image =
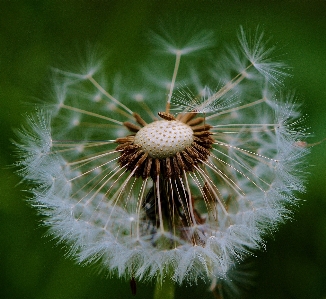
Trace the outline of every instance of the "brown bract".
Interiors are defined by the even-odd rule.
[[[190,127],[193,135],[191,145],[167,157],[161,158],[153,157],[145,147],[139,144],[135,143],[135,136],[137,132],[148,125],[137,113],[132,114],[139,125],[125,121],[124,126],[130,130],[133,134],[121,138],[117,138],[115,142],[119,144],[116,149],[120,154],[119,163],[122,168],[126,168],[136,177],[141,177],[145,179],[149,177],[156,181],[159,175],[169,178],[174,178],[179,177],[185,172],[192,172],[195,166],[201,164],[208,159],[214,140],[211,136],[210,128],[212,128],[209,124],[205,124],[205,119],[202,117],[196,117],[197,113],[184,113],[178,114],[175,118],[172,114],[165,112],[159,112],[158,115],[163,119],[170,121],[178,121]]]

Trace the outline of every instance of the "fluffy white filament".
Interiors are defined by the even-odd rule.
[[[248,37],[241,28],[239,46],[228,50],[227,55],[207,61],[195,56],[213,45],[211,33],[195,35],[178,48],[172,39],[156,35],[154,39],[167,56],[150,58],[155,69],[143,67],[132,74],[132,85],[126,79],[116,92],[110,92],[100,84],[101,71],[93,67],[85,73],[77,74],[56,70],[56,104],[46,104],[33,115],[28,117],[26,126],[18,132],[19,165],[21,174],[31,185],[32,203],[44,216],[44,223],[58,240],[70,244],[69,252],[78,262],[87,264],[100,261],[105,269],[124,277],[135,277],[140,280],[161,279],[167,275],[177,282],[195,282],[200,278],[205,279],[220,278],[250,251],[262,247],[265,233],[273,231],[280,222],[289,217],[291,205],[297,203],[296,192],[304,190],[303,181],[305,175],[303,158],[308,150],[297,143],[304,140],[305,132],[297,118],[300,114],[292,94],[279,91],[285,74],[283,65],[272,60],[270,51],[261,33]],[[171,112],[193,112],[205,118],[205,122],[210,125],[214,143],[208,159],[194,166],[194,171],[181,173],[179,178],[164,179],[166,186],[162,186],[161,180],[153,182],[152,178],[135,177],[134,172],[118,165],[119,153],[115,139],[130,134],[122,122],[133,121],[133,113],[137,112],[148,124],[156,120],[157,112],[169,110],[171,104]],[[160,190],[157,200],[159,207],[154,210],[151,189],[173,191],[172,198],[192,197],[170,208],[171,223],[163,223],[164,211],[160,208],[166,201]],[[195,225],[175,225],[177,209],[187,212]],[[183,64],[183,58],[192,53],[192,62]],[[196,223],[195,210],[201,213],[202,221]],[[196,240],[190,243],[185,235],[197,235]],[[150,219],[155,216],[161,224],[157,228]],[[167,70],[162,59],[167,60],[172,67]]]

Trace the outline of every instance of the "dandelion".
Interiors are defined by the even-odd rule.
[[[213,46],[211,32],[201,32],[180,45],[170,37],[155,35],[154,42],[160,46],[159,56],[151,57],[150,67],[142,67],[129,84],[124,78],[107,88],[99,63],[91,66],[83,72],[77,73],[55,70],[55,101],[39,107],[34,115],[28,117],[26,127],[18,131],[19,138],[20,174],[33,185],[31,203],[45,216],[44,223],[58,240],[69,244],[69,254],[82,264],[100,263],[107,270],[121,277],[130,278],[134,289],[135,280],[163,279],[167,277],[178,283],[196,283],[198,279],[217,281],[251,252],[264,246],[263,238],[268,233],[274,231],[279,223],[290,217],[291,206],[297,202],[296,193],[304,191],[303,183],[305,175],[303,159],[309,149],[297,145],[305,140],[306,134],[294,95],[284,91],[285,65],[271,58],[272,52],[259,31],[253,36],[248,36],[241,28],[239,36],[240,43],[236,47],[227,49],[219,58],[205,54]]]

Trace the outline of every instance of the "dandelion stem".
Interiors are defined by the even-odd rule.
[[[219,91],[215,93],[211,96],[204,102],[198,107],[199,112],[216,100],[220,98],[235,87],[236,86],[244,79],[247,77],[247,73],[245,72],[253,65],[251,64],[245,68],[242,72],[235,76],[232,80],[222,87]]]
[[[129,114],[133,114],[133,112],[127,107],[115,98],[104,89],[92,76],[87,76],[87,79],[101,92],[107,97],[118,105],[125,109]]]
[[[181,51],[177,51],[176,53],[176,57],[174,69],[172,78],[171,82],[170,89],[166,106],[166,112],[169,113],[171,100],[174,87],[178,70],[180,64],[181,56]]]
[[[276,124],[248,124],[242,123],[240,124],[225,124],[212,126],[213,128],[230,127],[274,127],[278,125]]]
[[[69,110],[84,114],[91,116],[92,116],[106,120],[116,123],[120,125],[123,125],[123,123],[114,119],[107,117],[104,116],[99,114],[84,110],[74,107],[63,104],[62,103],[60,107]]]
[[[213,118],[220,115],[236,111],[250,107],[265,102],[265,100],[267,99],[264,98],[260,99],[251,103],[240,106],[226,110],[223,111],[206,117],[206,120],[209,119]]]
[[[153,299],[174,299],[175,291],[175,286],[172,280],[166,279],[165,281],[161,283],[161,281],[157,281],[155,288],[154,295]]]
[[[158,207],[160,223],[160,228],[162,232],[163,233],[164,233],[163,222],[162,210],[160,194],[159,177],[160,176],[157,176],[156,185],[157,191]]]

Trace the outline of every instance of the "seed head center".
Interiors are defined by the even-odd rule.
[[[143,151],[147,153],[150,157],[155,158],[163,159],[168,157],[173,156],[177,153],[182,151],[191,145],[193,141],[193,131],[190,126],[182,122],[175,120],[170,121],[168,120],[161,120],[150,123],[138,131],[135,136],[134,144],[140,145]]]

